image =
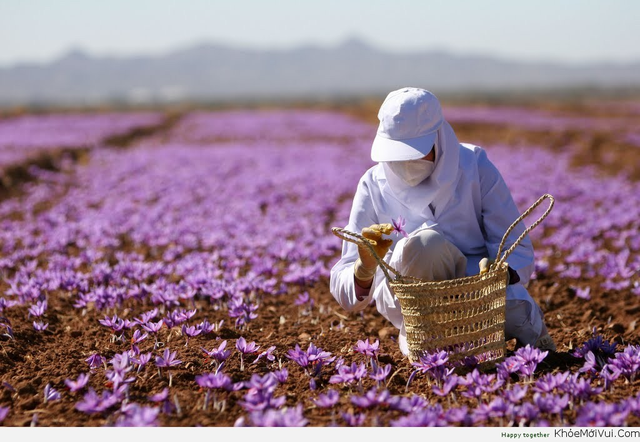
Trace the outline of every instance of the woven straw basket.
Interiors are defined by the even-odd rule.
[[[401,274],[376,254],[372,246],[375,242],[355,233],[336,227],[332,228],[333,233],[344,240],[367,246],[381,267],[393,292],[399,301],[406,328],[410,362],[416,362],[427,353],[444,350],[449,352],[449,361],[455,364],[465,363],[470,356],[478,367],[487,367],[503,359],[506,351],[506,345],[504,331],[505,319],[506,290],[508,279],[508,267],[506,259],[531,230],[537,226],[550,212],[554,204],[554,198],[546,193],[520,216],[506,231],[499,246],[495,260],[486,273],[444,281],[428,281]],[[522,233],[509,249],[501,254],[507,238],[516,225],[532,212],[545,199],[549,199],[549,206],[542,216]]]

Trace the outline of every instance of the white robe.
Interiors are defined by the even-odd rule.
[[[409,232],[425,227],[436,229],[458,248],[467,258],[466,276],[477,274],[479,270],[479,261],[484,257],[495,259],[499,245],[506,231],[520,214],[501,174],[489,159],[485,150],[478,146],[458,142],[450,127],[445,121],[445,133],[439,133],[441,144],[447,146],[448,151],[443,152],[439,144],[436,153],[436,168],[433,175],[406,193],[393,191],[389,181],[395,179],[390,170],[380,163],[367,170],[360,180],[355,194],[348,224],[344,229],[358,233],[373,224],[388,223],[402,215],[406,220],[405,230]],[[344,240],[341,257],[330,272],[330,290],[337,302],[347,311],[360,311],[374,300],[378,311],[398,329],[402,329],[403,319],[398,300],[391,292],[379,265],[368,297],[360,301],[356,298],[353,267],[358,255],[357,245]],[[521,282],[507,286],[506,301],[528,301],[531,305],[529,321],[535,329],[533,333],[537,336],[541,329],[541,311],[526,289],[534,267],[534,251],[530,240],[527,235],[507,259],[509,266],[518,272]],[[503,251],[509,248],[526,228],[520,223],[509,236]],[[384,259],[396,268],[390,260],[394,246],[402,238],[391,235],[397,239]],[[452,145],[458,148],[457,153]]]

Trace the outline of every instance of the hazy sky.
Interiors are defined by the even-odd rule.
[[[27,61],[42,62],[57,58],[74,46],[97,55],[159,54],[199,43],[222,43],[261,48],[289,48],[307,44],[332,46],[354,35],[379,48],[396,51],[443,49],[458,53],[491,55],[526,60],[581,61],[640,61],[640,0],[441,0],[223,0],[0,0],[0,67]]]

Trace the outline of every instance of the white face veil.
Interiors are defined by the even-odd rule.
[[[382,163],[386,181],[381,190],[392,195],[404,205],[413,212],[419,211],[421,215],[430,218],[439,214],[453,195],[458,178],[459,170],[459,142],[453,130],[447,121],[443,121],[438,129],[436,138],[435,167],[431,175],[417,185],[412,187],[408,185],[394,173],[386,164]],[[433,213],[430,205],[434,209]]]

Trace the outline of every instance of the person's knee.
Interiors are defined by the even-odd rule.
[[[442,253],[446,246],[446,240],[442,234],[434,230],[428,229],[424,229],[410,236],[406,241],[403,252],[403,255],[407,257],[413,257],[419,254],[423,260],[443,255]]]

